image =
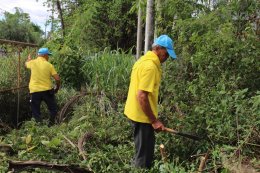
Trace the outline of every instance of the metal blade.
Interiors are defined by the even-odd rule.
[[[169,128],[165,128],[165,131],[178,135],[189,138],[195,140],[200,140],[203,139],[197,136],[185,133],[179,132],[175,130]]]

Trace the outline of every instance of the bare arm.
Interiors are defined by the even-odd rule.
[[[56,84],[55,93],[57,93],[60,88],[61,84],[60,76],[58,74],[54,74],[53,77],[55,80]]]
[[[27,59],[25,63],[25,67],[27,67],[26,64],[27,62],[31,61],[31,55],[29,54]]]
[[[164,130],[165,127],[164,126],[161,122],[157,119],[156,118],[152,111],[149,101],[148,96],[149,92],[141,90],[139,90],[138,93],[137,98],[140,105],[143,111],[148,117],[152,125],[155,130]]]

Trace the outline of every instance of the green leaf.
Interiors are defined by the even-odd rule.
[[[41,143],[46,146],[48,146],[50,142],[51,141],[48,141],[42,140]]]
[[[32,138],[31,135],[28,135],[25,140],[25,141],[27,145],[31,142]]]
[[[60,145],[61,141],[59,138],[53,138],[50,142],[49,144],[53,147],[56,147]]]

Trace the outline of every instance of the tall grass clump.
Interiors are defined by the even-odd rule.
[[[93,89],[99,92],[103,91],[107,93],[111,96],[126,96],[128,88],[130,77],[131,68],[135,60],[131,52],[127,53],[119,49],[115,51],[110,51],[109,49],[105,49],[103,52],[99,53],[94,56],[87,57],[83,66],[81,70],[83,74],[85,83],[87,88]]]

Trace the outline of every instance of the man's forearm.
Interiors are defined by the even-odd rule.
[[[153,112],[152,111],[149,101],[148,96],[149,93],[144,91],[140,91],[142,90],[138,91],[138,95],[137,97],[139,98],[137,98],[140,105],[142,109],[145,114],[149,119],[151,123],[155,122],[156,120],[156,118]]]
[[[31,61],[31,55],[29,54],[27,59],[25,63],[25,67],[27,67],[27,62]]]

